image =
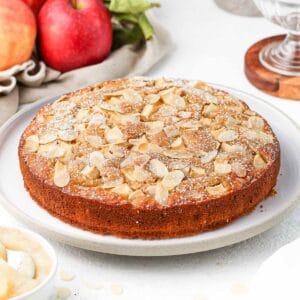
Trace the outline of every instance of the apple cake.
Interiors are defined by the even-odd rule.
[[[107,81],[63,96],[53,103],[41,108],[23,134],[19,146],[19,158],[25,186],[33,199],[55,217],[86,230],[128,238],[159,239],[186,236],[220,227],[249,212],[270,194],[276,183],[280,165],[280,150],[279,143],[271,128],[263,118],[234,96],[199,81],[160,79],[133,78]]]

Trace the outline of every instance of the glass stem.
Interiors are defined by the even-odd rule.
[[[279,58],[283,60],[287,60],[295,63],[300,66],[300,35],[297,35],[292,33],[288,33],[285,39],[279,44],[277,48],[274,49],[274,55],[278,56]]]

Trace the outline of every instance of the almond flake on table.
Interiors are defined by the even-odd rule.
[[[124,291],[122,286],[121,286],[117,284],[112,284],[111,287],[111,292],[115,295],[119,295],[123,294]]]
[[[71,292],[69,288],[63,287],[59,288],[58,287],[56,294],[56,299],[61,300],[67,299],[71,296]]]
[[[99,290],[103,288],[103,284],[101,282],[94,280],[84,280],[83,282],[84,284],[88,289]]]
[[[74,273],[66,271],[60,271],[59,276],[62,281],[71,281],[77,276]]]

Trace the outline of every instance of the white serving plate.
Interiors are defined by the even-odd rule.
[[[30,225],[36,230],[50,237],[74,246],[95,251],[122,255],[143,256],[161,256],[185,254],[199,252],[226,246],[252,237],[272,227],[283,219],[300,198],[300,130],[292,120],[276,108],[255,97],[230,88],[213,84],[218,88],[226,90],[243,100],[254,110],[260,113],[271,125],[281,144],[282,160],[281,170],[276,189],[278,194],[267,199],[263,202],[263,210],[259,207],[250,214],[241,218],[226,226],[216,230],[203,233],[191,237],[157,240],[123,239],[111,236],[104,236],[79,229],[69,225],[51,216],[48,212],[37,205],[30,197],[24,187],[18,161],[17,151],[19,139],[23,131],[40,107],[52,101],[56,98],[42,100],[29,106],[11,118],[0,130],[0,202],[16,217]]]

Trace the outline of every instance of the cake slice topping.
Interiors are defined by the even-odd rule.
[[[94,188],[105,193],[111,193],[136,205],[146,199],[150,199],[159,205],[167,205],[173,194],[179,195],[179,200],[189,194],[198,201],[211,197],[217,197],[232,191],[243,182],[249,182],[261,174],[271,162],[278,147],[277,141],[270,127],[262,117],[249,109],[247,105],[235,97],[211,87],[201,82],[192,83],[188,81],[163,79],[156,80],[127,79],[106,82],[91,88],[66,95],[40,111],[33,122],[33,129],[25,134],[24,149],[25,154],[37,159],[37,164],[46,160],[50,178],[58,188],[77,188],[88,193],[88,189]]]

